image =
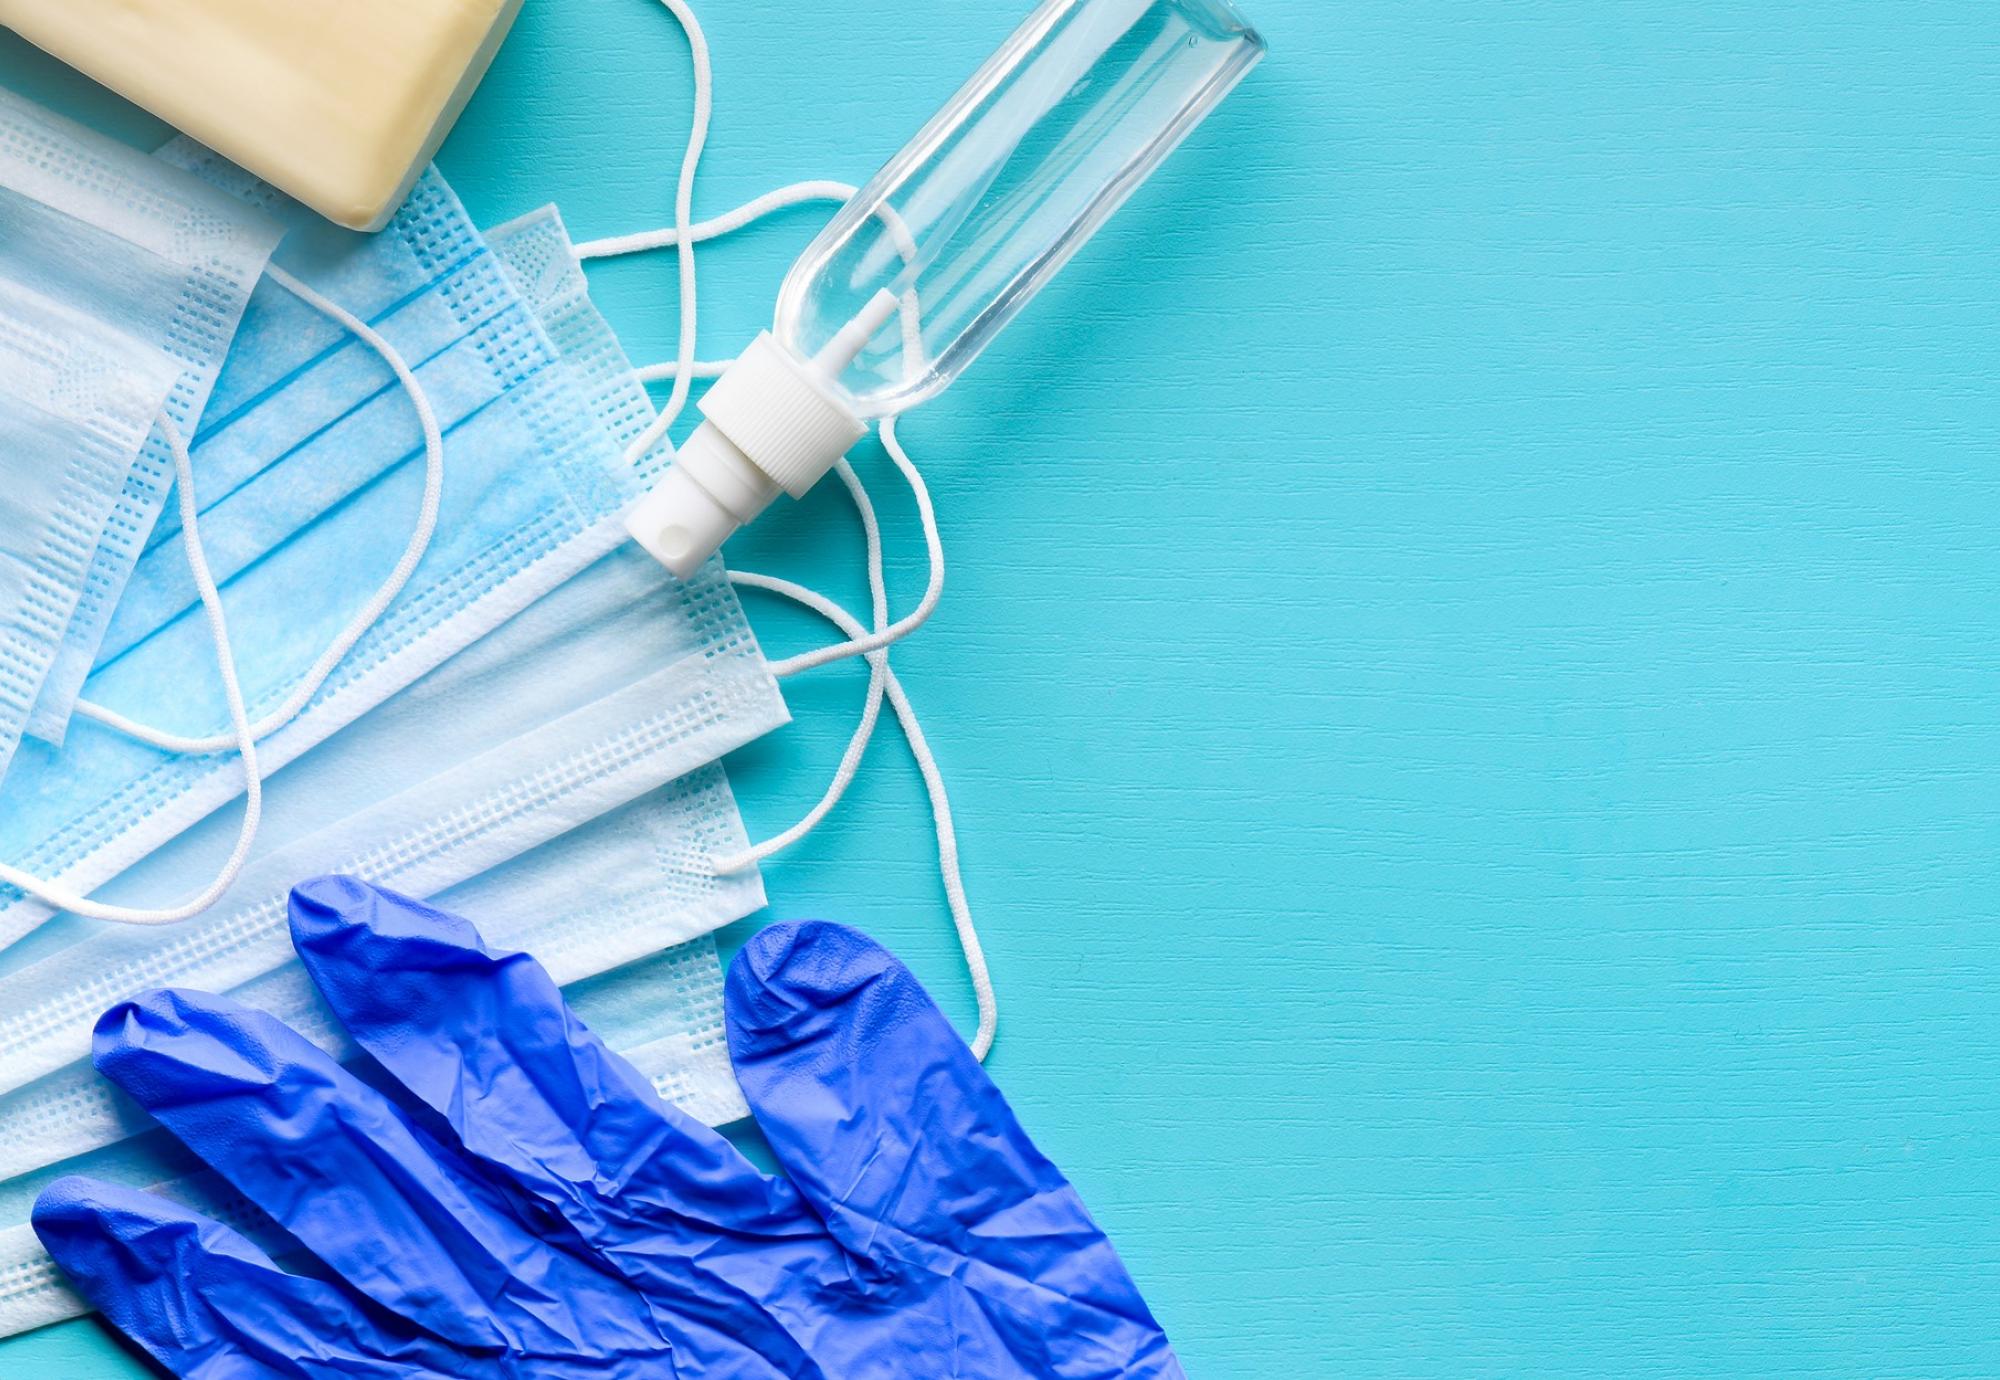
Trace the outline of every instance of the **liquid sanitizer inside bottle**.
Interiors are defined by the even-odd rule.
[[[782,491],[799,498],[866,432],[869,421],[898,414],[942,391],[1264,54],[1263,42],[1226,0],[1046,0],[919,134],[850,200],[795,264],[782,287],[774,324],[717,381],[699,405],[705,421],[679,450],[674,466],[626,518],[634,538],[679,576],[687,577]]]

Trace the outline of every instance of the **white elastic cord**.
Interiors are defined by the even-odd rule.
[[[771,664],[773,675],[783,678],[848,658],[868,655],[908,636],[927,621],[937,607],[943,591],[945,568],[943,548],[929,491],[917,469],[899,442],[895,417],[883,420],[878,430],[884,447],[912,491],[922,526],[929,562],[929,576],[925,592],[917,606],[907,615],[873,632]]]
[[[425,450],[425,483],[416,522],[409,541],[390,575],[308,670],[289,696],[276,708],[252,724],[253,737],[261,740],[284,727],[306,706],[342,660],[398,597],[426,553],[438,522],[444,473],[442,432],[426,393],[399,352],[369,324],[273,263],[265,271],[277,283],[348,330],[384,360],[411,401],[421,428]],[[81,699],[75,706],[77,713],[163,750],[193,754],[226,751],[236,743],[230,735],[187,736],[151,726],[93,702]]]
[[[755,866],[806,837],[838,804],[855,777],[878,724],[888,670],[887,650],[877,650],[868,654],[870,678],[862,715],[841,759],[833,779],[820,801],[797,823],[776,836],[741,851],[715,859],[712,865],[718,874],[730,874]],[[845,458],[834,469],[851,496],[861,520],[866,543],[873,626],[878,632],[886,626],[888,609],[880,530],[875,508],[859,478]]]
[[[705,33],[685,0],[661,0],[682,27],[690,46],[694,81],[694,102],[690,133],[676,185],[674,213],[674,229],[679,271],[680,320],[676,370],[669,400],[651,424],[628,446],[627,459],[631,462],[651,451],[666,435],[687,403],[693,380],[697,311],[692,205],[693,187],[707,135],[712,109],[712,71]]]
[[[963,885],[957,842],[949,802],[942,776],[910,702],[884,655],[881,673],[886,694],[924,781],[935,828],[942,882],[978,1006],[978,1025],[970,1046],[976,1058],[984,1059],[991,1048],[997,1029],[997,999]],[[820,614],[855,641],[863,640],[866,629],[852,614],[813,590],[784,579],[737,570],[729,575],[736,585],[777,594]]]
[[[707,242],[738,230],[789,207],[819,201],[845,203],[858,192],[851,184],[826,179],[803,181],[777,188],[714,218],[690,226],[684,239],[678,228],[670,227],[590,240],[574,247],[580,260],[603,258]],[[644,382],[717,379],[734,361],[677,361],[639,366],[634,372]],[[919,297],[913,287],[901,298],[900,313],[906,372],[919,372],[924,358]],[[913,234],[899,213],[885,203],[877,211],[905,263],[914,262],[918,249]],[[635,445],[630,454],[635,457],[651,447]]]
[[[642,382],[670,381],[682,377],[682,370],[676,362],[669,362],[635,367],[634,374]],[[687,371],[687,377],[697,380],[707,380],[719,378],[735,361],[731,359],[718,361],[693,361]]]
[[[874,630],[869,636],[770,665],[774,676],[785,678],[824,665],[844,655],[864,654],[870,665],[870,685],[862,716],[825,795],[803,819],[779,835],[715,862],[718,873],[732,872],[759,863],[802,839],[829,814],[843,797],[858,769],[877,724],[888,671],[887,642],[856,653],[849,650],[901,630],[896,636],[904,636],[929,615],[923,605],[908,618],[887,624],[888,607],[879,520],[870,495],[850,463],[843,458],[834,467],[854,504],[863,527]],[[942,549],[922,480],[897,441],[892,424],[885,424],[886,440],[912,487],[925,521],[932,558],[932,576],[924,601],[933,609],[941,592],[943,573]]]
[[[858,190],[850,184],[831,180],[809,180],[784,186],[762,195],[719,216],[687,227],[686,242],[697,245],[739,230],[782,209],[815,201],[846,202]],[[603,237],[574,245],[574,251],[581,260],[625,255],[676,246],[683,242],[681,233],[675,226],[623,235]]]
[[[978,1005],[979,1023],[970,1047],[982,1061],[992,1046],[997,1028],[997,1000],[965,890],[948,795],[938,766],[912,706],[890,666],[885,643],[862,652],[870,666],[870,683],[862,715],[824,797],[797,824],[761,844],[714,861],[717,872],[731,872],[759,863],[802,839],[833,810],[853,781],[877,725],[882,699],[888,699],[925,783],[935,827],[941,879]],[[737,586],[779,594],[818,613],[848,635],[849,641],[837,647],[856,647],[890,630],[879,519],[869,494],[851,465],[842,459],[835,470],[854,503],[863,528],[874,631],[872,636],[850,613],[822,595],[795,582],[754,572],[731,571],[729,577]],[[892,451],[919,496],[920,507],[928,516],[930,504],[913,467],[894,440],[892,427],[884,425]],[[933,550],[932,605],[942,578],[942,555],[933,520],[927,520],[927,535]],[[780,669],[807,658],[795,658],[772,667],[776,675],[797,674]],[[801,671],[827,663],[819,661],[797,667]]]
[[[199,537],[192,465],[185,441],[164,412],[155,420],[173,456],[185,554],[209,625],[224,694],[245,779],[244,813],[236,844],[214,880],[199,895],[176,907],[156,909],[135,908],[101,903],[6,864],[0,864],[0,879],[54,908],[94,919],[136,924],[164,924],[186,919],[208,908],[228,890],[242,870],[262,818],[261,777],[256,751],[256,735],[248,717],[236,671],[221,598]]]
[[[846,202],[856,191],[852,185],[830,180],[804,181],[775,189],[715,218],[689,226],[685,238],[676,226],[601,238],[573,246],[579,260],[619,256],[688,244],[700,244],[737,231],[785,208],[817,201]],[[688,359],[640,366],[634,370],[641,382],[715,379],[729,368],[734,360],[706,361]],[[635,445],[630,454],[636,455],[651,447]],[[684,335],[682,345],[691,355],[693,346]]]

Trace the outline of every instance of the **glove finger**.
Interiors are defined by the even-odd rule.
[[[528,954],[488,952],[473,926],[461,918],[351,878],[323,877],[295,887],[290,904],[294,942],[308,971],[350,1032],[411,1094],[447,1119],[467,1152],[504,1172],[597,1244],[616,1245],[637,1230],[657,1232],[659,1216],[705,1224],[719,1231],[785,1234],[816,1227],[787,1183],[762,1175],[721,1136],[661,1100],[644,1077],[599,1041],[570,1011],[551,977]]]
[[[800,1191],[850,1253],[881,1262],[886,1258],[959,1280],[988,1302],[987,1315],[1017,1357],[1046,1359],[1055,1347],[1064,1360],[1046,1373],[1167,1376],[1180,1374],[1165,1340],[1111,1246],[1061,1173],[1034,1147],[990,1078],[911,973],[866,935],[839,925],[805,922],[770,926],[752,938],[732,964],[726,987],[727,1032],[740,1084],[763,1132]]]
[[[438,1336],[466,1346],[535,1355],[576,1353],[588,1342],[617,1350],[658,1349],[660,1342],[628,1285],[551,1248],[514,1214],[508,1201],[461,1159],[410,1123],[392,1104],[281,1022],[207,994],[166,990],[115,1007],[100,1020],[94,1045],[97,1067],[358,1291]]]
[[[333,1284],[286,1273],[241,1235],[183,1206],[133,1189],[71,1176],[49,1185],[34,1204],[33,1226],[50,1255],[92,1306],[173,1375],[203,1380],[209,1377],[316,1377],[334,1373],[355,1380],[417,1380],[450,1374],[451,1360],[436,1343],[400,1320],[375,1312]]]

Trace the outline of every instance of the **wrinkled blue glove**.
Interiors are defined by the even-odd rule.
[[[725,1139],[674,1110],[574,1018],[545,971],[526,955],[489,953],[467,921],[350,879],[327,877],[293,892],[291,923],[299,954],[336,1013],[409,1098],[398,1106],[276,1020],[205,994],[166,990],[112,1009],[96,1030],[97,1066],[308,1248],[332,1277],[288,1274],[236,1232],[148,1194],[76,1177],[57,1182],[38,1201],[34,1225],[52,1255],[96,1308],[176,1375],[204,1380],[489,1377],[724,1378],[1181,1377],[1181,1369],[1119,1260],[1062,1175],[1031,1145],[996,1088],[909,972],[861,933],[825,923],[780,924],[758,933],[733,964],[727,983],[728,1040],[747,1099],[789,1179],[760,1174]]]

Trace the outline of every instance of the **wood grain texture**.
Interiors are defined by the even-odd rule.
[[[2000,13],[1989,3],[1254,0],[1273,57],[961,384],[905,428],[935,483],[954,568],[943,612],[897,659],[946,765],[1005,1013],[995,1073],[1116,1239],[1195,1376],[1988,1376],[2000,1371],[2000,1003],[1997,351],[2000,347]],[[706,214],[799,176],[865,177],[1011,25],[1014,9],[949,0],[710,0],[720,103],[698,204]],[[666,17],[641,0],[534,0],[441,161],[483,221],[555,198],[581,236],[664,220],[687,118],[686,56]],[[780,910],[859,922],[902,949],[961,1017],[970,1011],[939,903],[915,772],[884,741],[844,812],[768,877]],[[732,772],[754,830],[780,828],[818,794],[860,693],[846,671],[792,689],[798,725],[739,755]],[[814,217],[800,212],[707,255],[703,353],[720,355],[755,327]],[[763,523],[731,555],[860,598],[852,521],[828,494]],[[605,306],[639,355],[667,353],[675,313],[666,263],[597,272]],[[0,1346],[0,1373],[93,1379],[138,1373],[88,1324]],[[0,78],[144,138],[146,127],[13,46],[0,51]],[[889,508],[901,597],[921,587],[914,523],[878,457],[863,457]],[[757,605],[774,649],[820,634]]]

